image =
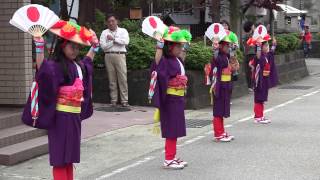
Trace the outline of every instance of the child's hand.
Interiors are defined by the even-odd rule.
[[[163,49],[164,45],[164,41],[162,40],[158,41],[157,40],[156,47],[158,49]]]
[[[95,46],[98,46],[99,44],[99,39],[98,39],[96,34],[92,29],[88,30],[92,33],[92,37],[90,41],[91,44]]]
[[[219,49],[219,43],[215,43],[215,42],[211,45],[213,46],[213,50],[215,50]]]

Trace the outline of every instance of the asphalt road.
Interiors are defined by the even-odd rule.
[[[254,124],[252,118],[246,117],[227,124],[227,130],[237,138],[231,143],[218,143],[214,142],[210,131],[194,137],[186,141],[180,143],[178,150],[178,156],[189,162],[189,166],[181,170],[166,170],[161,168],[164,156],[162,150],[157,150],[122,164],[115,167],[109,168],[82,179],[93,179],[100,180],[104,179],[117,180],[209,180],[299,180],[316,180],[320,179],[320,83],[320,76],[315,73],[310,77],[294,85],[309,85],[313,87],[307,90],[286,90],[293,92],[298,91],[302,93],[297,96],[294,96],[286,101],[268,108],[267,115],[273,122],[267,125]],[[273,95],[277,94],[277,89]],[[313,61],[318,65],[320,63]]]

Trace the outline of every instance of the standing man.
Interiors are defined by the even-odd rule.
[[[129,43],[129,35],[126,29],[118,27],[118,18],[114,15],[111,14],[106,17],[106,22],[108,29],[104,30],[101,34],[100,41],[101,47],[105,53],[105,63],[109,79],[109,83],[111,102],[112,106],[116,106],[118,101],[118,87],[119,85],[121,102],[122,106],[127,107],[129,106],[128,101],[128,92],[127,77],[126,54],[127,52],[126,47]]]
[[[250,92],[253,92],[252,85],[252,77],[251,79],[252,74],[252,70],[250,66],[249,65],[250,60],[254,58],[256,53],[254,48],[247,45],[247,40],[252,37],[255,27],[253,22],[249,21],[246,21],[243,27],[245,33],[243,37],[243,44],[245,55],[245,59],[244,66],[246,77],[248,88]]]

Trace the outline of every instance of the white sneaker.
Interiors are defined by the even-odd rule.
[[[223,136],[219,137],[215,137],[215,141],[218,142],[230,142],[232,139],[232,137],[228,136]]]
[[[179,158],[175,158],[174,160],[185,167],[189,166],[188,165],[188,163],[187,162],[182,160]]]
[[[271,121],[267,119],[266,120],[263,116],[262,118],[254,118],[254,122],[258,124],[267,124],[271,123]]]
[[[179,163],[174,159],[172,160],[165,160],[163,166],[164,169],[175,169],[173,170],[183,169],[184,167],[183,165]]]
[[[232,138],[230,139],[233,140],[234,140],[235,137],[234,136],[229,134],[226,132],[222,135],[224,136]]]
[[[265,117],[263,117],[263,120],[268,123],[271,123],[271,120]]]

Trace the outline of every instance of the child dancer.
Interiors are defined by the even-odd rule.
[[[38,95],[39,113],[38,115],[31,112],[31,105],[34,102],[32,97],[34,93],[29,98],[24,110],[22,118],[23,122],[38,128],[47,129],[48,131],[49,152],[50,164],[53,168],[53,180],[73,180],[73,163],[80,163],[81,121],[88,118],[93,114],[92,100],[91,96],[92,88],[93,59],[98,49],[98,41],[95,33],[72,22],[59,21],[50,31],[59,37],[55,46],[53,57],[44,61],[44,42],[43,38],[35,38],[36,43],[37,63],[38,72],[36,74],[36,81],[38,84]],[[80,45],[92,46],[85,57],[79,60],[79,55]]]
[[[232,73],[236,70],[231,64],[229,60],[230,56],[230,49],[231,41],[227,35],[219,42],[219,46],[214,45],[214,55],[213,59],[211,63],[211,67],[210,76],[212,80],[212,95],[214,99],[213,104],[213,121],[214,137],[217,142],[229,142],[234,139],[234,136],[229,135],[224,128],[224,118],[230,117],[230,104],[232,88]],[[222,28],[222,25],[215,25],[218,26],[214,29],[221,31],[226,31]]]
[[[188,31],[179,29],[179,28],[170,26],[165,32],[163,38],[164,42],[158,42],[155,60],[156,64],[154,68],[157,74],[157,83],[153,100],[154,105],[159,109],[160,115],[160,121],[162,137],[165,138],[165,160],[163,166],[164,168],[173,169],[182,169],[187,166],[187,162],[181,160],[176,157],[176,150],[177,138],[186,136],[186,128],[184,111],[185,105],[185,93],[187,85],[187,78],[184,66],[184,59],[182,56],[184,53],[184,45],[191,41],[191,35]]]
[[[269,45],[268,41],[272,39],[269,34],[268,35],[266,29],[263,25],[259,25],[255,31],[256,37],[248,40],[248,45],[256,45],[256,56],[253,61],[250,62],[250,64],[253,68],[254,95],[254,111],[255,115],[254,120],[255,123],[266,124],[270,123],[272,121],[264,116],[264,104],[268,99],[268,90],[276,85],[278,81],[276,66],[275,65],[274,54],[276,46],[276,41],[277,40],[273,39],[271,50],[269,52]]]

